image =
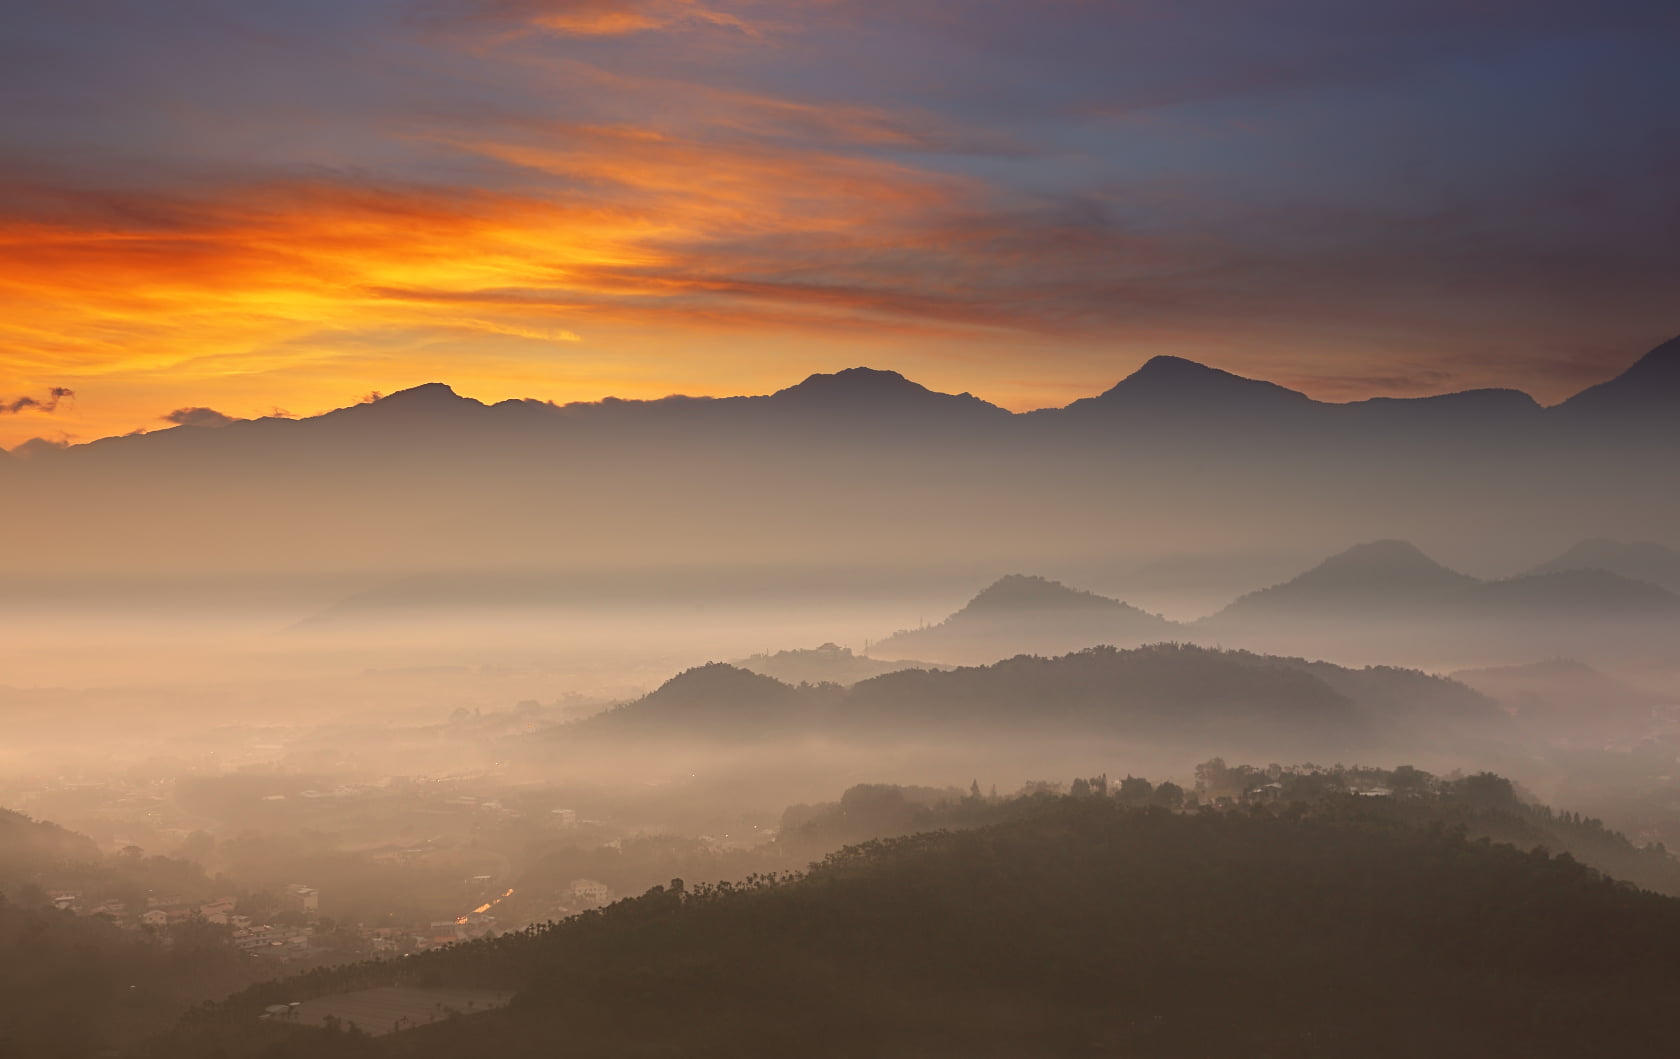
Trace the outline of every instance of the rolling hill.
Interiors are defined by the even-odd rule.
[[[1024,655],[989,665],[948,670],[905,670],[863,680],[846,689],[833,685],[795,687],[718,662],[681,673],[647,696],[586,720],[549,730],[556,750],[614,742],[649,748],[674,742],[687,747],[815,736],[869,745],[884,740],[1100,739],[1132,739],[1204,749],[1213,746],[1272,753],[1340,753],[1384,744],[1419,746],[1499,734],[1506,719],[1489,699],[1458,683],[1416,672],[1389,668],[1349,669],[1324,663],[1175,644],[1160,644],[1127,650],[1099,647],[1051,658]]]
[[[556,925],[403,961],[346,968],[303,981],[256,987],[190,1021],[140,1054],[147,1057],[432,1057],[459,1054],[645,1056],[912,1054],[926,1056],[1285,1054],[1306,1057],[1669,1055],[1673,1044],[1667,999],[1679,985],[1680,901],[1613,882],[1569,857],[1490,844],[1343,797],[1317,809],[1190,814],[1124,809],[1109,797],[1030,798],[995,811],[991,825],[849,846],[801,875],[713,886],[672,885]],[[257,1021],[263,1005],[380,979],[516,989],[513,1006],[378,1038]]]
[[[1176,628],[1174,623],[1124,603],[1036,576],[1010,575],[997,580],[944,620],[930,627],[897,632],[871,645],[871,654],[887,658],[923,657],[950,663],[988,662],[1022,653],[1055,654],[1097,645],[1133,646],[1170,637]]]

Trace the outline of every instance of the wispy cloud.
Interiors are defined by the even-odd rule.
[[[1680,39],[1674,6],[1617,0],[1605,5],[1294,0],[1262,7],[1225,0],[1126,3],[801,0],[371,0],[366,4],[200,5],[161,0],[143,13],[113,3],[62,5],[0,25],[0,88],[27,102],[0,115],[0,362],[15,393],[71,382],[85,396],[59,413],[108,433],[155,421],[157,408],[312,409],[426,377],[474,372],[538,396],[599,396],[544,387],[642,385],[699,377],[713,387],[834,367],[831,351],[866,342],[872,359],[913,372],[955,362],[1003,385],[1074,394],[1107,385],[1152,352],[1179,352],[1337,397],[1482,385],[1529,385],[1553,397],[1605,375],[1677,328],[1671,292],[1680,286],[1680,161],[1661,102],[1680,89],[1667,56]],[[684,363],[705,348],[704,372]]]
[[[56,411],[61,401],[74,397],[74,391],[64,387],[52,387],[43,399],[26,395],[13,398],[0,398],[0,414],[9,414],[14,415],[27,411],[33,411],[50,414]]]

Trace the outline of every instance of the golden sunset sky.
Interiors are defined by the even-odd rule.
[[[1680,327],[1680,139],[1674,135],[1674,8],[1650,3],[1489,5],[1189,2],[697,2],[689,0],[390,0],[212,4],[10,4],[0,24],[0,447],[39,437],[68,442],[165,427],[178,409],[304,416],[435,379],[480,399],[767,393],[813,373],[866,363],[1019,410],[1058,404],[1105,389],[1152,355],[1174,353],[1334,400],[1509,385],[1551,402],[1616,372]]]

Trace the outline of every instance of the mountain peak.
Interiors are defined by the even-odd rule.
[[[847,398],[931,394],[930,390],[909,380],[898,372],[859,366],[832,373],[813,373],[799,383],[776,392],[775,397],[842,397]]]
[[[447,384],[440,382],[430,382],[395,392],[377,398],[368,403],[387,406],[396,405],[410,406],[423,403],[432,404],[446,404],[468,400],[459,395]]]
[[[979,412],[1006,417],[1010,413],[968,393],[950,394],[935,391],[912,381],[897,372],[860,366],[833,373],[812,374],[800,383],[776,392],[767,399],[774,404],[810,409],[849,409],[952,410],[960,412]]]
[[[1153,357],[1133,373],[1093,400],[1101,404],[1144,403],[1154,406],[1166,402],[1249,406],[1306,405],[1313,402],[1306,395],[1273,383],[1242,376],[1177,356],[1160,355]]]
[[[369,423],[407,421],[422,423],[463,410],[486,408],[480,401],[458,395],[449,385],[439,382],[431,382],[380,396],[374,395],[360,403],[328,413],[327,417],[347,423]]]
[[[1325,578],[1421,578],[1467,582],[1475,579],[1451,570],[1431,558],[1410,542],[1396,539],[1385,539],[1356,545],[1327,559],[1307,575],[1321,575]]]
[[[1050,609],[1108,609],[1122,606],[1118,601],[1071,587],[1040,576],[1013,574],[1003,577],[980,592],[962,610],[971,613]]]
[[[1581,411],[1611,412],[1629,409],[1644,411],[1661,410],[1680,410],[1680,335],[1653,348],[1622,373],[1611,379],[1582,391],[1562,403],[1559,408]]]

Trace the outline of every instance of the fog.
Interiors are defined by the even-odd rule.
[[[996,820],[1035,800],[1091,795],[1175,815],[1282,811],[1283,797],[1420,798],[1500,841],[1556,825],[1576,859],[1664,890],[1680,822],[1680,566],[1673,491],[1638,485],[1680,446],[1665,425],[1524,409],[1512,422],[1315,404],[1195,411],[1197,375],[1176,405],[1012,416],[869,375],[864,388],[789,405],[482,406],[431,387],[310,420],[189,427],[15,459],[0,467],[15,513],[2,528],[9,567],[0,617],[0,793],[6,898],[218,959],[237,952],[239,972],[192,979],[107,1043],[124,1047],[165,1028],[187,1005],[293,971],[415,957],[561,922],[675,879],[721,882],[801,869],[846,843]],[[1463,799],[1489,789],[1515,792],[1492,808]]]

